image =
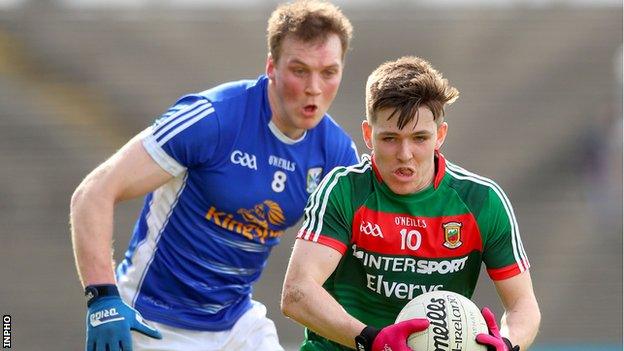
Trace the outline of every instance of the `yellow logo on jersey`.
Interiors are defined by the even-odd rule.
[[[254,223],[263,228],[268,228],[268,222],[274,225],[280,225],[284,223],[284,217],[283,212],[278,203],[270,200],[265,200],[263,203],[255,205],[252,209],[246,209],[242,208],[237,211],[237,213],[241,214],[247,222]]]
[[[234,219],[234,215],[224,212],[218,211],[213,205],[205,215],[206,219],[225,229],[235,232],[244,236],[250,240],[257,238],[263,243],[267,237],[280,237],[284,231],[277,231],[269,228],[269,224],[274,225],[282,225],[285,220],[284,214],[279,204],[271,200],[266,200],[250,209],[241,208],[237,211],[243,218],[246,223],[240,222]]]
[[[462,223],[458,222],[449,222],[442,225],[444,229],[445,233],[445,242],[443,245],[448,248],[454,249],[462,245],[461,236],[461,231]]]

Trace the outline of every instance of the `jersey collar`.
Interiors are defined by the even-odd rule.
[[[274,124],[272,120],[269,120],[268,126],[272,133],[277,139],[286,144],[290,145],[295,144],[305,139],[306,135],[307,135],[307,131],[305,131],[301,137],[297,139],[293,139],[287,136]]]
[[[434,159],[435,165],[435,171],[434,184],[433,184],[435,189],[437,189],[445,175],[446,163],[445,157],[438,151],[440,150],[436,150],[435,153]]]

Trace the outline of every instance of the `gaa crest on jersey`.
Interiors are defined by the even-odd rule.
[[[370,235],[374,237],[379,237],[384,238],[383,233],[380,226],[377,224],[372,223],[367,221],[361,221],[360,226],[360,232],[365,234],[366,235]]]
[[[237,164],[243,167],[246,167],[253,170],[257,170],[257,165],[256,156],[253,154],[249,154],[245,152],[238,150],[234,150],[230,156],[230,160],[233,164]]]
[[[375,237],[383,238],[383,232],[381,231],[381,227],[377,224],[366,221],[361,221],[360,224],[360,232],[365,234],[367,235],[371,235]]]
[[[321,180],[321,176],[323,168],[321,167],[315,167],[313,168],[309,168],[307,172],[306,181],[306,190],[309,194],[310,193],[314,192],[318,186]]]
[[[443,224],[444,231],[445,237],[445,241],[443,245],[448,248],[453,249],[458,247],[462,245],[461,236],[461,231],[462,223],[458,222],[449,222]]]

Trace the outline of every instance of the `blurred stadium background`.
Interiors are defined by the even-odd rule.
[[[330,112],[351,133],[363,153],[359,127],[364,114],[364,84],[368,73],[383,61],[413,53],[431,60],[461,91],[460,98],[447,113],[451,129],[443,152],[449,159],[496,180],[505,188],[515,207],[543,315],[542,329],[533,350],[622,350],[622,2],[613,0],[525,1],[450,0],[358,1],[337,1],[354,24],[355,34],[340,93]],[[154,119],[182,94],[206,89],[218,83],[239,78],[254,78],[263,71],[266,54],[265,22],[277,1],[125,0],[0,0],[0,313],[12,315],[13,350],[83,350],[85,299],[74,269],[67,219],[70,195],[83,176]],[[285,346],[293,350],[302,337],[301,328],[278,312],[281,283],[293,240],[293,229],[275,251],[254,296],[266,304]],[[122,257],[140,201],[120,205],[117,215],[115,257]],[[501,309],[492,285],[483,273],[474,301]]]

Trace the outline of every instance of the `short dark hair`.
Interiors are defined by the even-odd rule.
[[[313,1],[305,0],[280,5],[273,12],[268,21],[267,33],[268,49],[276,63],[280,57],[283,40],[289,35],[293,35],[295,38],[304,42],[312,42],[318,40],[324,41],[331,34],[336,34],[340,38],[342,49],[342,58],[343,60],[349,47],[350,41],[352,37],[353,28],[350,22],[337,6],[324,1]]]
[[[368,121],[372,123],[376,122],[376,113],[383,109],[390,108],[394,110],[389,119],[398,113],[397,127],[401,129],[411,122],[420,107],[425,106],[429,108],[433,114],[435,122],[439,124],[443,119],[445,105],[453,103],[459,95],[459,91],[453,87],[449,83],[427,60],[414,56],[406,56],[393,61],[385,62],[372,72],[367,81],[366,88],[366,112]]]

